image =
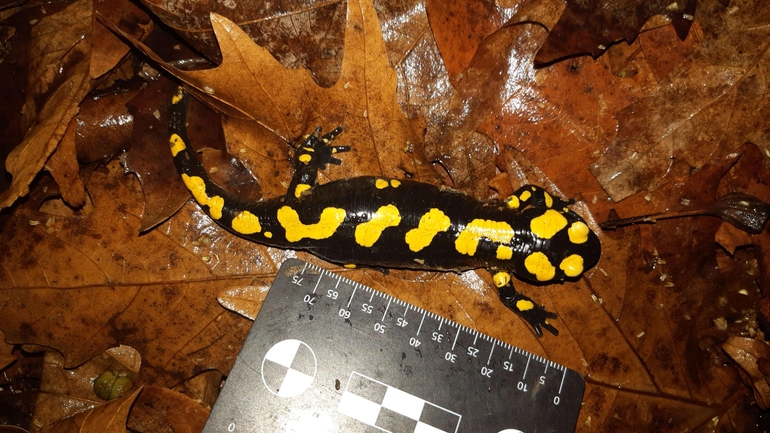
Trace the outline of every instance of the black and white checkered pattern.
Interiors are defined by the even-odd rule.
[[[397,433],[457,433],[461,419],[461,415],[354,371],[351,375],[338,407],[339,412],[383,431]]]

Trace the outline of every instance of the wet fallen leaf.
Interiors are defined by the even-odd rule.
[[[326,129],[341,123],[347,130],[338,140],[354,147],[340,165],[322,173],[321,182],[350,176],[381,174],[438,182],[441,177],[482,199],[504,195],[526,182],[541,184],[553,193],[578,200],[574,207],[595,230],[612,207],[622,216],[653,213],[678,206],[702,206],[735,191],[769,201],[768,172],[762,159],[768,144],[763,86],[765,4],[742,1],[725,8],[706,4],[685,50],[673,51],[671,27],[652,28],[615,58],[574,59],[535,71],[531,60],[548,35],[540,23],[555,22],[554,4],[512,6],[487,19],[436,14],[429,18],[423,4],[377,5],[354,2],[318,6],[337,15],[325,28],[344,30],[345,42],[331,48],[329,60],[308,62],[325,41],[297,38],[278,62],[229,20],[212,15],[212,33],[204,34],[210,15],[196,4],[184,14],[163,4],[165,19],[190,39],[208,40],[201,50],[216,59],[212,35],[218,37],[222,64],[206,71],[183,71],[182,65],[201,64],[200,58],[168,62],[145,47],[146,52],[224,116],[192,106],[188,120],[192,144],[223,183],[253,198],[282,195],[291,176],[289,141],[321,124]],[[111,116],[78,119],[93,141],[103,131],[94,125],[131,114],[135,121],[133,144],[123,158],[136,174],[125,175],[114,154],[122,145],[99,149],[88,143],[89,162],[112,158],[107,163],[89,165],[83,178],[89,199],[83,209],[73,210],[51,192],[50,178],[33,184],[35,197],[0,216],[0,287],[0,325],[7,343],[45,346],[62,352],[57,374],[65,377],[80,365],[119,343],[132,345],[143,357],[136,383],[184,390],[211,405],[222,373],[227,374],[254,316],[280,263],[290,256],[304,259],[579,371],[588,381],[577,431],[752,431],[758,419],[750,388],[742,382],[737,366],[721,348],[728,337],[761,333],[756,305],[769,289],[770,237],[765,232],[735,241],[729,255],[717,246],[719,219],[707,218],[663,222],[602,233],[603,260],[575,284],[516,287],[558,314],[559,337],[536,338],[530,328],[500,304],[487,272],[445,273],[392,270],[387,275],[372,269],[344,270],[305,254],[263,247],[229,235],[189,202],[166,221],[175,174],[136,163],[168,158],[163,130],[171,85],[146,66],[134,65],[137,76],[148,77],[129,94],[113,96],[94,105]],[[629,137],[632,130],[647,136],[695,136],[678,144],[677,151],[692,159],[676,161],[665,175],[649,170],[635,176],[659,188],[650,192],[597,180],[589,169],[607,147]],[[172,415],[175,408],[202,409],[159,388],[132,429],[151,431],[170,424],[192,428],[201,422]],[[58,399],[46,391],[37,408],[55,422],[69,403],[82,409],[98,400]],[[301,6],[291,5],[280,18],[270,14],[282,5],[271,3],[264,29],[307,17]],[[669,85],[699,90],[688,104],[666,100]],[[158,52],[183,52],[180,38],[162,44],[147,42]],[[256,177],[259,187],[244,179],[230,156],[238,158]],[[720,86],[725,90],[710,108],[704,95]],[[290,31],[285,28],[260,40],[283,41]],[[149,214],[158,226],[138,236]],[[310,64],[314,75],[285,65]],[[605,156],[595,167],[611,170]],[[319,80],[317,68],[322,64],[330,67]],[[729,42],[743,51],[728,54]],[[252,26],[241,14],[233,21]],[[498,17],[513,15],[506,27]],[[473,5],[491,12],[491,4]],[[310,29],[322,21],[309,19]]]
[[[4,369],[8,365],[15,360],[15,356],[12,354],[14,346],[6,343],[2,331],[0,331],[0,370]]]
[[[27,99],[23,109],[23,127],[26,131],[23,142],[14,149],[6,160],[6,168],[13,177],[11,187],[0,195],[0,208],[8,207],[19,197],[27,194],[29,185],[53,152],[65,132],[70,121],[77,112],[79,104],[91,88],[91,80],[89,76],[89,60],[90,55],[92,2],[88,0],[79,0],[61,12],[42,19],[33,29],[30,46],[30,55],[33,60],[29,67],[28,80],[31,85],[27,93]]]
[[[767,377],[770,373],[770,347],[766,341],[747,338],[732,337],[722,345],[727,354],[739,364],[749,379],[754,392],[757,403],[763,410],[767,410],[770,406],[770,384]]]
[[[87,187],[95,206],[93,212],[83,215],[53,217],[37,211],[19,211],[4,229],[0,244],[16,246],[15,250],[0,257],[3,273],[0,278],[0,327],[5,333],[6,341],[20,343],[34,342],[56,348],[65,354],[65,367],[70,368],[117,344],[126,344],[138,349],[145,359],[143,376],[148,382],[169,384],[178,382],[205,368],[229,369],[242,339],[248,329],[248,322],[219,308],[215,299],[217,292],[263,279],[258,275],[275,271],[275,264],[258,256],[249,260],[242,269],[257,272],[252,276],[236,277],[215,282],[208,281],[231,262],[223,251],[223,261],[213,260],[209,241],[218,243],[214,234],[199,233],[192,239],[183,225],[168,225],[138,238],[142,206],[142,195],[133,178],[125,176],[116,162],[109,165],[108,173],[94,172]]]
[[[117,400],[96,407],[87,411],[78,413],[72,417],[64,419],[48,427],[44,427],[41,431],[45,433],[50,432],[73,433],[113,433],[126,432],[126,420],[131,406],[141,391],[141,387],[130,394]]]
[[[76,207],[82,207],[85,203],[85,191],[83,182],[79,175],[79,166],[77,161],[75,144],[76,124],[73,119],[67,129],[67,131],[62,138],[60,143],[46,164],[46,169],[51,173],[60,189],[64,201],[71,206]]]
[[[142,390],[129,415],[127,422],[127,427],[136,432],[159,433],[176,433],[183,432],[196,433],[202,431],[209,414],[208,410],[204,409],[200,404],[187,396],[168,389],[146,385]]]
[[[705,31],[715,36],[703,41],[690,57],[670,74],[653,93],[630,105],[618,113],[619,127],[617,135],[601,157],[592,167],[592,172],[613,200],[619,201],[643,190],[651,191],[666,182],[674,182],[688,175],[691,170],[701,167],[715,155],[736,150],[748,140],[766,149],[767,140],[760,138],[762,129],[766,130],[763,113],[768,111],[765,99],[766,89],[760,78],[770,58],[767,54],[768,39],[757,24],[770,22],[770,7],[765,3],[737,2],[729,11],[712,10],[705,14],[709,19],[702,23]]]
[[[583,54],[590,54],[596,57],[603,53],[609,46],[622,40],[633,42],[644,25],[655,15],[664,15],[674,28],[679,38],[684,40],[695,18],[696,0],[681,0],[674,2],[667,0],[646,1],[642,0],[592,0],[586,1],[568,0],[566,8],[535,57],[535,65],[545,65],[566,57]]]
[[[165,0],[143,0],[143,4],[165,23],[176,30],[186,41],[217,63],[221,63],[224,59],[208,19],[209,13],[218,14],[237,24],[256,43],[264,47],[277,59],[290,69],[311,69],[321,85],[328,86],[334,83],[339,75],[339,66],[343,51],[345,20],[345,3],[333,1],[313,2],[270,2],[255,4],[247,2],[220,3],[214,2],[190,2],[180,6],[177,2]]]

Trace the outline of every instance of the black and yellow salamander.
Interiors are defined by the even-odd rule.
[[[175,164],[185,184],[198,204],[219,224],[237,235],[266,245],[307,251],[323,259],[349,267],[364,265],[375,267],[459,271],[484,267],[491,272],[502,302],[531,325],[538,336],[542,335],[541,327],[558,336],[558,332],[547,320],[558,317],[516,291],[511,280],[511,274],[523,280],[543,284],[577,278],[597,263],[601,250],[599,240],[580,216],[567,207],[571,202],[550,195],[540,187],[526,185],[500,203],[486,203],[451,189],[404,179],[391,179],[374,176],[358,177],[316,184],[317,172],[328,164],[341,164],[333,155],[351,149],[346,146],[332,146],[331,142],[341,131],[340,127],[322,136],[319,128],[300,142],[293,157],[296,170],[286,195],[257,202],[247,202],[212,183],[190,146],[185,131],[187,94],[180,88],[173,97],[170,112],[170,146]]]

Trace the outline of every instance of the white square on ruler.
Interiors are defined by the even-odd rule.
[[[301,343],[299,340],[284,340],[272,346],[265,357],[265,358],[282,366],[290,369],[292,363]]]
[[[295,397],[309,387],[313,380],[313,377],[292,369],[288,369],[283,381],[277,394],[281,397]]]
[[[341,398],[338,410],[341,413],[348,416],[370,425],[374,426],[380,411],[381,405],[356,395],[348,392],[344,392]]]
[[[421,422],[418,422],[413,432],[414,433],[448,433],[438,428],[437,428]]]
[[[389,386],[383,399],[382,406],[386,408],[415,420],[419,420],[425,403],[423,399],[417,397],[400,390]]]

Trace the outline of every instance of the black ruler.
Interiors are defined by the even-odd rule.
[[[299,260],[292,259],[284,262],[266,298],[203,432],[394,432],[421,433],[490,432],[501,433],[574,432],[585,386],[582,377],[576,372],[375,290]]]

